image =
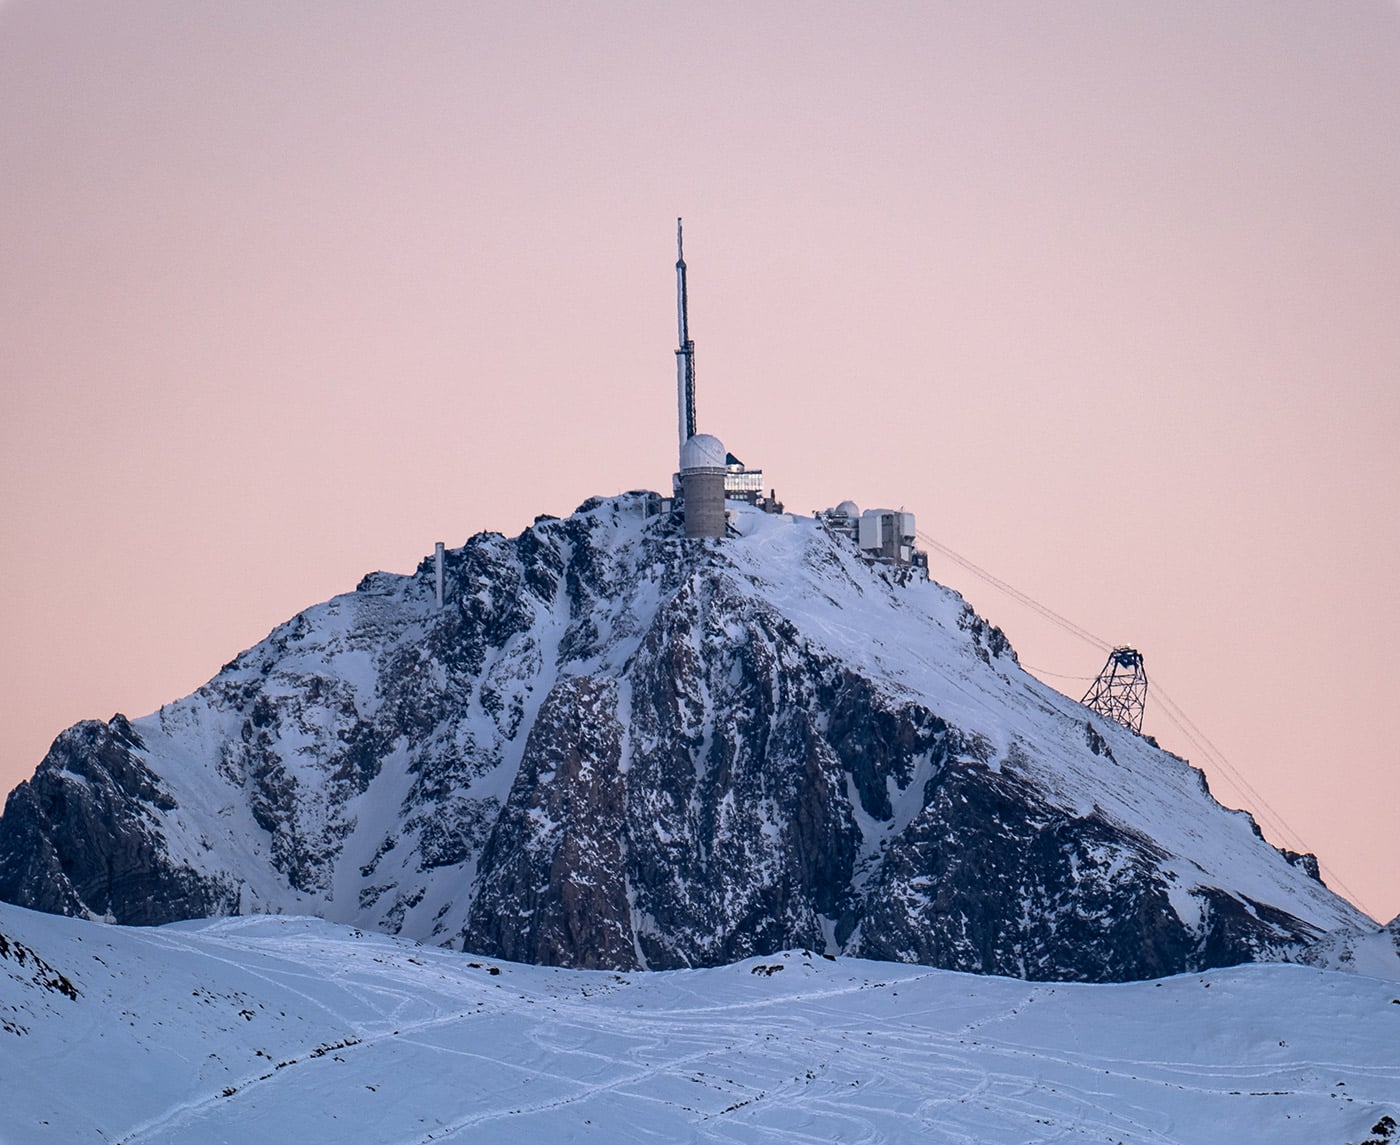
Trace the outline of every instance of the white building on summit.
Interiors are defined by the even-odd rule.
[[[697,434],[688,438],[680,448],[679,474],[684,510],[685,536],[722,538],[726,531],[725,492],[727,450],[719,439],[710,434]]]
[[[906,511],[879,508],[860,511],[855,502],[847,500],[834,507],[814,514],[830,531],[848,539],[868,558],[881,563],[913,567],[927,572],[928,562],[927,554],[916,548],[916,523],[914,514]]]

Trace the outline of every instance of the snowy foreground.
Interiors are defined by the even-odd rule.
[[[1372,1131],[1386,1116],[1400,1121],[1400,982],[1290,965],[1254,965],[1124,985],[1045,984],[790,952],[716,969],[618,975],[499,963],[308,919],[249,917],[139,929],[105,926],[0,906],[0,1142],[333,1142],[350,1143],[626,1141],[769,1142],[1267,1142],[1317,1145],[1394,1139]]]

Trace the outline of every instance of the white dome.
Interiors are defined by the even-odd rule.
[[[680,453],[680,469],[683,474],[688,470],[707,468],[725,469],[727,452],[720,439],[708,434],[696,434],[688,439],[682,447]]]
[[[855,502],[849,500],[845,500],[836,507],[836,513],[852,518],[857,518],[860,514],[859,509]]]

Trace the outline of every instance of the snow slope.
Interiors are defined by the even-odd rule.
[[[1250,965],[1147,982],[1114,985],[1046,984],[790,951],[715,969],[623,974],[498,963],[315,920],[256,916],[131,930],[0,906],[0,1139],[9,1145],[101,1141],[137,1145],[236,1142],[414,1145],[435,1141],[762,1142],[1108,1142],[1181,1145],[1267,1141],[1272,1145],[1340,1145],[1391,1139],[1384,1118],[1400,1119],[1400,984],[1295,965]]]

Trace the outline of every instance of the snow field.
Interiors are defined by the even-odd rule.
[[[1398,983],[1290,965],[1252,965],[1152,982],[1105,986],[1035,983],[788,952],[717,969],[619,975],[498,963],[308,919],[254,916],[136,931],[2,907],[0,927],[12,950],[0,963],[0,1015],[25,1032],[0,1030],[0,1141],[161,1143],[276,1142],[406,1145],[436,1141],[973,1142],[1320,1143],[1359,1143],[1382,1115],[1400,1116],[1400,1000]],[[33,954],[73,981],[76,1000],[35,984]],[[31,953],[23,966],[12,956],[17,942]]]

